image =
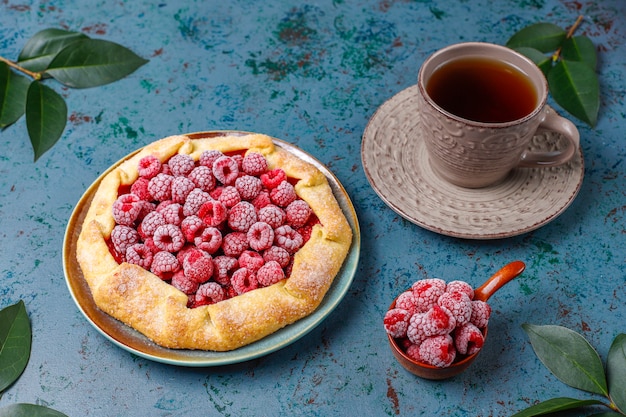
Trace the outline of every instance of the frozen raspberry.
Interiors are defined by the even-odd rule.
[[[274,261],[278,262],[281,267],[284,268],[288,266],[290,262],[291,258],[290,254],[283,248],[276,246],[272,246],[263,252],[263,257],[265,262]]]
[[[450,366],[453,362],[456,356],[456,352],[453,339],[449,334],[444,335],[434,336],[428,338],[422,342],[419,348],[419,355],[422,361],[422,362],[441,368]]]
[[[394,338],[402,338],[407,336],[407,331],[411,314],[409,311],[399,308],[394,308],[387,311],[384,317],[383,322],[384,327],[387,333]]]
[[[257,211],[258,211],[262,208],[272,203],[270,199],[268,190],[263,189],[252,201],[252,203]]]
[[[230,283],[230,279],[232,274],[235,270],[239,268],[237,259],[233,257],[225,256],[217,256],[213,258],[214,268],[213,279],[218,283],[222,285],[226,285]]]
[[[172,252],[176,252],[184,246],[185,240],[181,229],[177,226],[170,224],[165,224],[167,225],[160,226],[154,231],[153,240],[155,246],[162,251]]]
[[[157,211],[162,214],[167,224],[170,224],[178,226],[182,223],[182,221],[185,217],[183,211],[183,206],[178,203],[173,203],[165,205],[161,208],[157,207]]]
[[[251,203],[245,201],[241,201],[232,207],[228,215],[228,225],[232,230],[240,232],[247,232],[253,224],[257,222],[257,215],[256,211]]]
[[[470,322],[479,328],[485,328],[487,325],[492,311],[490,305],[483,301],[479,300],[472,300],[472,312]]]
[[[132,226],[139,216],[143,207],[142,200],[134,194],[124,194],[119,196],[113,204],[112,209],[113,217],[117,224],[128,226]]]
[[[182,270],[178,270],[178,271],[174,273],[171,279],[171,285],[186,294],[191,295],[196,293],[198,289],[200,284],[196,281],[188,277],[186,273]]]
[[[269,248],[273,245],[274,237],[274,231],[270,225],[266,223],[262,222],[256,222],[249,228],[247,232],[247,236],[250,247],[256,251],[261,251],[265,250]]]
[[[152,196],[153,200],[159,201],[163,201],[171,199],[171,185],[173,178],[173,176],[162,173],[159,173],[154,177],[150,179],[148,186],[148,190]]]
[[[412,314],[417,313],[417,306],[415,298],[413,292],[408,290],[402,293],[397,297],[395,307],[403,309],[408,311]]]
[[[268,167],[267,161],[263,155],[259,153],[255,152],[250,152],[243,157],[242,165],[242,169],[246,174],[258,177],[259,176],[267,171]]]
[[[170,280],[176,271],[180,270],[180,265],[178,260],[172,253],[165,251],[159,251],[154,254],[153,259],[151,266],[151,272],[158,276],[164,280]]]
[[[234,155],[232,155],[231,158],[236,162],[238,167],[239,173],[243,173],[242,169],[243,155],[237,154]]]
[[[297,232],[301,235],[303,239],[303,243],[305,243],[309,241],[312,235],[313,227],[313,226],[308,224],[303,226],[296,229]]]
[[[484,343],[484,336],[480,330],[474,325],[469,322],[464,325],[456,328],[454,332],[455,347],[458,353],[465,355],[471,355],[478,352],[482,347]]]
[[[274,230],[284,224],[286,217],[285,211],[275,205],[271,204],[265,206],[258,211],[258,220],[265,223],[269,224]]]
[[[190,192],[196,188],[195,184],[192,180],[186,177],[178,176],[172,180],[171,187],[172,187],[171,194],[172,201],[183,204],[186,200]]]
[[[160,251],[154,244],[153,238],[151,237],[146,237],[143,242],[150,250],[150,251],[154,254]]]
[[[231,285],[238,295],[258,288],[258,282],[255,274],[250,271],[246,268],[240,268],[234,272],[231,278]]]
[[[224,156],[224,155],[221,151],[215,150],[207,150],[202,152],[198,161],[199,165],[204,166],[211,168],[212,168],[214,162],[220,157]]]
[[[284,279],[285,275],[283,270],[277,261],[268,261],[257,271],[256,275],[259,285],[264,287],[272,285]]]
[[[134,229],[128,226],[120,225],[116,225],[113,229],[111,233],[111,241],[115,249],[120,255],[124,255],[129,247],[139,242],[139,236],[138,232]]]
[[[210,200],[201,205],[198,211],[198,215],[206,225],[215,227],[219,225],[226,220],[228,215],[227,208],[220,202],[216,200]]]
[[[265,261],[261,255],[257,252],[248,250],[244,250],[238,259],[239,266],[245,268],[254,273],[255,273],[264,265]]]
[[[204,305],[208,305],[213,304],[219,302],[223,300],[225,295],[222,287],[218,283],[214,282],[208,282],[199,286],[199,287],[195,295],[194,306],[196,307]]]
[[[199,249],[192,249],[187,252],[182,265],[185,276],[197,283],[201,284],[209,280],[212,276],[214,267],[212,257],[207,253]]]
[[[149,179],[141,177],[139,177],[131,186],[130,192],[136,196],[141,200],[147,201],[151,200],[152,197],[148,189]]]
[[[147,245],[140,243],[136,243],[136,244],[129,246],[126,251],[126,262],[140,266],[145,269],[149,270],[153,259],[153,255],[151,250]]]
[[[456,326],[460,326],[470,321],[472,310],[472,302],[466,293],[458,292],[446,292],[441,295],[437,303],[451,312],[456,322]]]
[[[222,244],[223,240],[222,234],[218,228],[214,227],[205,227],[199,235],[195,237],[193,241],[197,248],[201,249],[212,255],[217,252],[220,248]]]
[[[201,165],[194,168],[187,177],[195,184],[197,188],[201,189],[203,191],[208,192],[215,188],[216,184],[215,177],[214,177],[210,168],[206,166]]]
[[[143,200],[141,200],[140,203],[141,208],[140,213],[137,219],[138,222],[142,222],[146,215],[155,210],[157,205],[149,201]]]
[[[422,312],[426,312],[435,304],[436,304],[440,296],[445,292],[446,286],[445,281],[435,278],[427,279],[420,280],[414,283],[411,288],[415,296],[417,304],[418,310]]]
[[[152,155],[148,155],[140,159],[138,166],[138,172],[139,176],[147,179],[151,179],[161,172],[162,167],[162,163],[156,156]]]
[[[235,181],[235,187],[243,200],[251,201],[258,196],[261,191],[263,187],[261,180],[257,177],[249,175],[244,175],[239,177]]]
[[[230,157],[226,156],[221,156],[213,163],[212,170],[213,174],[218,181],[225,185],[229,185],[233,184],[238,176],[239,172],[238,164],[236,160]]]
[[[435,304],[430,310],[425,313],[425,317],[426,323],[425,332],[427,336],[448,334],[453,331],[456,326],[456,320],[452,313],[444,307]]]
[[[312,212],[311,208],[307,202],[303,200],[295,200],[288,205],[285,209],[287,223],[294,228],[298,228],[304,226],[307,222]]]
[[[187,255],[191,251],[199,249],[195,246],[195,245],[187,243],[175,254],[175,255],[180,265],[183,265],[184,260]]]
[[[415,361],[421,362],[425,362],[421,359],[419,352],[419,345],[410,343],[404,350],[407,356]]]
[[[407,337],[411,343],[418,345],[422,343],[428,336],[426,333],[426,329],[427,325],[426,320],[426,313],[416,313],[410,316],[409,323],[407,330]]]
[[[232,232],[223,237],[222,250],[226,256],[239,257],[243,251],[249,248],[246,234],[242,232]]]
[[[286,181],[281,182],[278,186],[270,191],[270,198],[272,202],[280,207],[287,207],[289,204],[297,199],[297,195],[294,188],[292,184],[285,180]]]
[[[472,301],[474,297],[474,290],[471,285],[464,281],[456,280],[454,281],[449,281],[446,287],[446,292],[459,292],[466,293]]]
[[[275,168],[261,175],[261,180],[263,184],[266,188],[271,190],[275,188],[284,181],[286,181],[287,179],[286,172],[279,168]]]
[[[275,229],[274,232],[275,235],[274,242],[275,245],[283,248],[291,254],[293,254],[297,252],[303,244],[303,239],[301,235],[291,227],[287,225],[283,225]]]
[[[183,214],[186,216],[197,215],[200,208],[203,204],[209,201],[213,200],[209,193],[203,191],[199,188],[194,188],[188,195],[186,200],[183,205]]]
[[[191,215],[184,218],[182,221],[180,226],[186,241],[189,242],[194,242],[194,239],[201,234],[205,226],[204,222],[196,215]]]
[[[143,239],[153,236],[155,230],[158,227],[166,224],[164,216],[159,212],[155,210],[147,214],[143,219],[138,230],[138,231]]]
[[[222,186],[214,189],[210,194],[212,198],[221,202],[228,208],[230,208],[234,206],[241,201],[241,197],[237,189],[233,186]]]
[[[195,162],[190,155],[183,154],[177,154],[172,156],[167,163],[171,170],[171,174],[175,176],[186,176],[193,170],[195,166]]]

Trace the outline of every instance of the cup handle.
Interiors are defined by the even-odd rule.
[[[575,125],[569,120],[559,115],[551,108],[547,106],[544,119],[540,124],[537,130],[538,133],[542,131],[550,131],[562,134],[565,139],[567,139],[567,143],[564,149],[544,152],[531,151],[527,150],[522,155],[518,166],[523,167],[545,167],[561,165],[569,161],[574,155],[579,146],[580,137],[579,132]]]

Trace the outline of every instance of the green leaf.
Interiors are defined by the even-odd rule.
[[[584,36],[577,36],[572,38],[568,38],[562,43],[561,56],[562,58],[570,61],[580,61],[585,63],[595,70],[597,65],[597,55],[595,47],[591,40]]]
[[[23,115],[25,111],[26,95],[30,82],[27,78],[13,72],[6,63],[0,61],[0,129],[3,129],[17,121]]]
[[[45,70],[56,55],[69,44],[81,39],[88,39],[88,36],[79,32],[75,32],[52,28],[48,28],[36,33],[26,44],[18,56],[18,61],[21,66],[33,72],[40,72]]]
[[[556,412],[578,408],[591,405],[604,404],[600,401],[596,400],[581,400],[563,397],[546,400],[521,411],[510,417],[529,417],[550,414]]]
[[[64,99],[60,95],[50,88],[39,82],[32,82],[28,91],[26,107],[26,124],[34,152],[34,157],[35,161],[55,144],[62,134],[67,122],[67,107]]]
[[[607,361],[607,374],[610,399],[617,407],[621,412],[626,414],[626,334],[621,333],[614,340],[609,351]]]
[[[606,379],[602,362],[597,353],[584,337],[568,328],[552,325],[541,325],[522,324],[523,328],[529,337],[532,346],[536,354],[543,364],[559,379],[564,383],[572,387],[601,395],[608,396]]]
[[[552,67],[552,60],[551,56],[546,55],[537,49],[528,47],[519,47],[514,49],[533,61],[542,71],[546,77]]]
[[[64,85],[75,88],[87,88],[107,84],[118,80],[130,74],[149,61],[140,57],[130,50],[116,43],[103,40],[91,39],[84,39],[70,44],[54,58],[47,69],[46,73]]]
[[[30,356],[31,344],[31,328],[27,312],[23,300],[19,302],[0,310],[0,393],[17,380],[26,367]]]
[[[548,74],[548,82],[552,96],[557,103],[570,113],[579,119],[587,123],[592,127],[596,125],[600,102],[599,91],[599,84],[596,72],[583,62],[574,61],[560,60]]]
[[[515,49],[521,47],[528,47],[536,49],[544,53],[555,51],[561,44],[566,37],[566,32],[558,26],[550,23],[537,23],[526,27],[517,32],[507,41],[506,46]]]
[[[20,403],[21,404],[13,404],[3,408],[0,408],[0,417],[68,417],[67,415],[62,413],[40,405]]]
[[[623,417],[623,414],[617,413],[619,412],[608,411],[607,412],[603,412],[586,416],[589,417]]]

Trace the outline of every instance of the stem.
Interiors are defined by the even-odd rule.
[[[571,27],[567,33],[566,35],[566,39],[570,39],[581,24],[584,17],[583,15],[579,15],[575,22]],[[555,52],[552,57],[552,61],[555,62],[559,59],[561,51],[561,47],[559,47]]]
[[[33,72],[26,69],[18,65],[14,62],[0,56],[0,62],[5,62],[8,66],[13,68],[29,76],[35,80],[40,80],[42,77],[41,73],[37,72]]]

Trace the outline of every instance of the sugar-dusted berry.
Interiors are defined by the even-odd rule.
[[[425,362],[421,359],[420,353],[419,346],[418,344],[409,344],[404,350],[407,356],[415,361],[421,362]]]
[[[200,284],[196,281],[192,279],[182,270],[178,270],[178,271],[174,273],[171,279],[171,285],[184,293],[188,295],[195,294],[198,289]]]
[[[407,337],[410,342],[414,344],[418,345],[428,337],[426,330],[427,325],[426,314],[417,312],[411,315],[409,321],[409,325],[407,329]]]
[[[147,179],[151,179],[161,172],[162,167],[162,163],[156,156],[152,155],[148,155],[140,159],[138,166],[138,172],[139,176]]]
[[[281,267],[285,268],[289,265],[291,258],[289,252],[283,248],[276,246],[271,246],[263,252],[263,257],[265,262],[274,261],[278,262]]]
[[[282,225],[274,230],[274,244],[285,249],[291,254],[296,253],[302,246],[304,242],[302,236],[294,229],[287,225]]]
[[[239,257],[244,250],[248,249],[249,245],[248,244],[246,233],[240,232],[232,232],[224,236],[223,239],[222,249],[225,255],[235,257]]]
[[[195,238],[200,235],[205,227],[206,227],[204,223],[197,215],[191,215],[184,218],[180,224],[181,230],[186,241],[193,243]]]
[[[209,254],[199,249],[190,249],[187,253],[183,261],[182,267],[185,275],[187,277],[191,280],[199,284],[206,282],[212,277],[214,266],[212,258]]]
[[[157,227],[167,224],[164,217],[159,211],[154,210],[146,215],[143,219],[138,230],[142,238],[152,237]]]
[[[177,176],[186,176],[193,170],[195,166],[195,162],[190,155],[184,154],[176,154],[169,159],[167,163],[170,168],[172,175]]]
[[[274,237],[274,231],[270,225],[264,222],[256,222],[251,225],[247,232],[247,236],[250,247],[256,251],[260,252],[265,250],[269,248],[273,245]]]
[[[466,293],[462,292],[446,292],[441,295],[438,301],[439,305],[447,309],[453,316],[455,318],[456,326],[460,326],[470,321],[472,310],[472,302]]]
[[[390,335],[395,338],[403,338],[407,336],[407,330],[409,326],[409,321],[412,314],[408,311],[401,308],[393,308],[387,311],[383,319],[383,325],[386,332]]]
[[[275,168],[264,173],[260,177],[262,182],[265,187],[270,190],[275,188],[284,181],[287,181],[287,176],[284,170],[280,168]]]
[[[113,208],[112,211],[113,217],[117,224],[128,226],[132,226],[138,218],[141,212],[143,205],[142,199],[133,194],[124,194],[119,196],[113,204]]]
[[[154,231],[153,240],[155,246],[162,251],[172,252],[176,252],[184,247],[185,241],[182,231],[178,226],[171,224],[165,224],[167,225],[160,226]]]
[[[171,185],[172,188],[171,193],[171,198],[173,202],[184,204],[190,192],[196,188],[195,183],[190,179],[186,177],[178,176],[173,178]]]
[[[227,208],[220,202],[216,200],[211,200],[206,202],[201,205],[198,211],[198,215],[207,226],[218,226],[227,219],[228,213]]]
[[[264,287],[272,285],[280,281],[285,278],[284,272],[278,262],[274,261],[268,261],[257,271],[256,275],[259,285]]]
[[[242,169],[246,174],[258,177],[262,174],[267,171],[268,167],[267,161],[265,157],[261,154],[256,152],[248,152],[244,157],[242,161]]]
[[[246,201],[241,201],[231,208],[228,217],[228,225],[232,230],[240,232],[247,232],[253,224],[257,222],[257,214],[253,205]]]
[[[241,201],[242,199],[235,186],[219,186],[210,192],[211,197],[223,203],[227,208],[231,208]]]
[[[182,223],[182,221],[185,217],[183,211],[183,207],[181,204],[172,202],[171,204],[166,204],[161,207],[157,207],[157,211],[162,214],[167,224],[170,224],[178,226]]]
[[[269,204],[258,210],[258,220],[265,223],[269,224],[274,230],[284,224],[286,217],[284,210],[277,206],[273,204]]]
[[[428,338],[422,342],[419,348],[419,355],[422,362],[441,368],[450,366],[453,362],[456,356],[456,351],[453,339],[449,334],[444,335],[434,336]]]
[[[159,251],[154,254],[153,259],[151,266],[151,272],[159,277],[164,280],[170,280],[176,271],[180,270],[180,264],[176,257],[171,253],[167,251]]]
[[[222,287],[218,283],[209,281],[199,286],[199,287],[195,295],[194,306],[197,307],[204,305],[208,305],[216,303],[224,300],[225,295]]]
[[[209,226],[209,227],[204,228],[200,234],[194,238],[193,242],[196,247],[212,255],[216,253],[222,245],[223,239],[222,232],[218,228]]]
[[[403,309],[408,311],[412,314],[417,313],[417,306],[414,294],[411,290],[408,290],[403,292],[397,297],[395,307]]]
[[[236,258],[222,255],[213,258],[214,268],[213,279],[218,283],[224,286],[230,284],[231,277],[235,270],[239,269],[238,261]]]
[[[199,160],[199,165],[204,166],[211,168],[212,168],[215,161],[224,155],[221,151],[215,150],[206,150],[201,153]]]
[[[149,179],[141,177],[139,177],[131,186],[130,192],[141,200],[147,201],[151,200],[151,195],[148,189]]]
[[[455,346],[459,354],[470,355],[477,353],[483,346],[484,342],[484,336],[480,330],[474,325],[470,323],[466,323],[465,325],[455,328],[454,335]]]
[[[472,300],[472,312],[470,322],[480,329],[484,328],[487,326],[492,310],[489,304],[484,301],[480,300]]]
[[[243,267],[236,270],[233,274],[231,278],[231,284],[233,288],[238,295],[242,294],[258,288],[258,283],[257,278],[255,274],[244,267]]]
[[[235,180],[235,187],[243,200],[251,201],[258,196],[261,191],[263,187],[261,180],[257,177],[249,175],[242,175]]]
[[[238,164],[236,160],[228,156],[221,156],[214,162],[212,166],[212,170],[213,174],[218,181],[224,185],[232,185],[235,181],[239,174]]]
[[[173,178],[173,176],[163,173],[159,173],[154,177],[150,179],[148,186],[148,190],[154,200],[159,201],[165,201],[171,199],[171,185]]]
[[[133,228],[128,226],[120,225],[116,225],[113,229],[111,233],[111,241],[115,249],[120,255],[124,256],[128,248],[129,247],[139,242],[139,235],[137,231]]]
[[[186,216],[197,215],[200,208],[203,204],[209,201],[213,200],[209,193],[201,190],[200,188],[194,188],[188,195],[183,205],[183,214]]]
[[[446,283],[444,280],[436,278],[430,278],[428,279],[419,280],[414,283],[411,288],[415,296],[418,310],[424,312],[430,309],[435,304],[436,304],[439,298],[446,290]]]
[[[238,259],[239,266],[245,268],[254,273],[255,273],[264,265],[265,261],[261,255],[258,252],[249,250],[244,250]]]
[[[145,269],[149,271],[153,258],[153,253],[147,245],[141,243],[137,243],[128,247],[126,251],[126,262],[140,266]]]
[[[472,301],[474,297],[474,290],[472,286],[466,282],[458,280],[454,280],[447,283],[446,292],[459,292],[466,293]]]
[[[295,191],[294,186],[286,180],[284,180],[275,188],[270,191],[270,198],[273,203],[280,207],[287,207],[289,204],[297,199],[297,195]]]
[[[425,332],[427,336],[441,335],[448,334],[456,327],[456,322],[455,318],[450,311],[445,308],[435,304],[425,313]]]
[[[210,167],[201,165],[196,167],[189,173],[188,178],[195,184],[197,188],[201,189],[202,191],[209,192],[214,189],[216,185],[216,181],[213,175]]]
[[[305,225],[309,219],[312,212],[312,210],[307,202],[303,200],[295,200],[288,205],[285,209],[287,223],[294,228],[299,228]]]

